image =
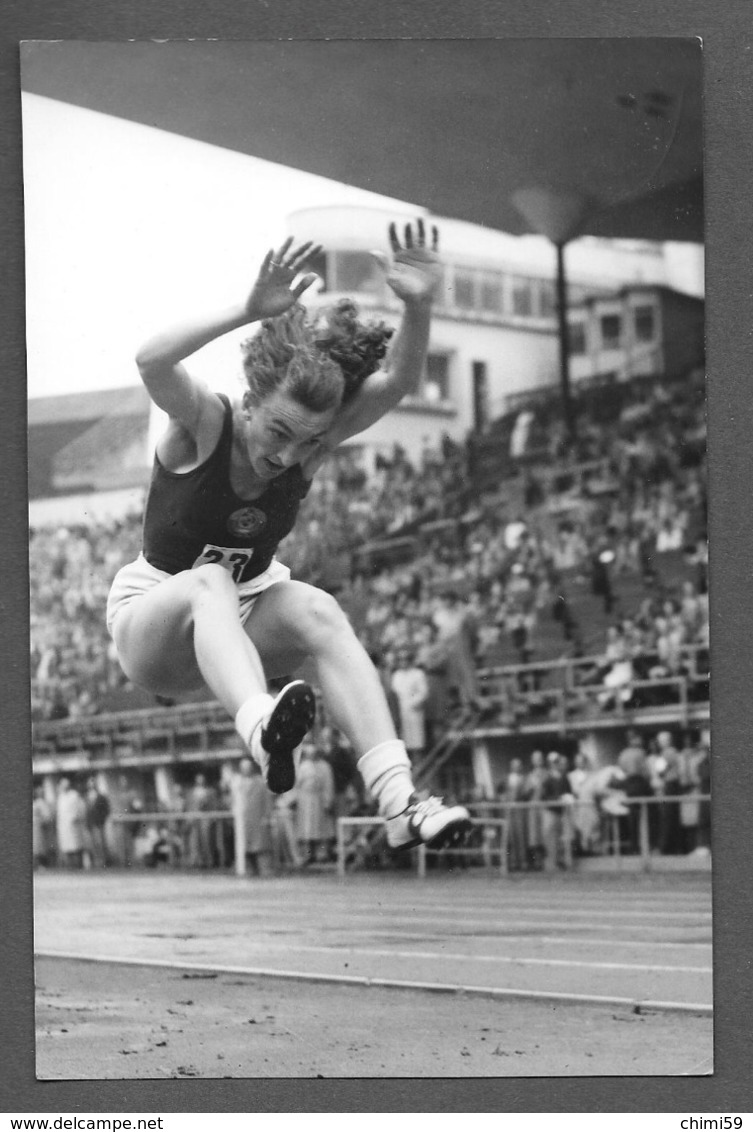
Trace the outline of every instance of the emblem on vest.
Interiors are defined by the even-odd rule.
[[[233,534],[239,537],[254,537],[262,531],[267,523],[267,515],[260,509],[253,507],[244,507],[231,513],[227,521],[227,528]]]

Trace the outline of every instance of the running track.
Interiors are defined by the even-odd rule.
[[[35,879],[35,947],[36,953],[131,963],[226,970],[346,983],[418,987],[500,996],[617,1003],[710,1012],[712,1001],[712,924],[710,877],[694,875],[567,875],[505,878],[476,871],[432,874],[422,881],[410,873],[356,875],[339,880],[331,874],[240,880],[226,875],[127,873],[41,873]]]

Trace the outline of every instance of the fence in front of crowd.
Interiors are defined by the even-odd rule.
[[[457,863],[479,862],[488,868],[493,867],[495,860],[502,875],[507,874],[507,821],[499,818],[472,817],[471,822],[471,832],[464,846],[445,849],[432,849],[422,844],[415,849],[416,868],[419,876],[426,876],[427,856],[443,857]],[[381,816],[365,817],[340,817],[337,823],[337,874],[343,878],[348,870],[348,866],[363,867],[362,852],[373,855],[380,835],[385,831],[386,822]],[[381,842],[386,846],[386,834]],[[350,830],[356,835],[347,837]]]
[[[692,849],[663,853],[661,839],[671,826],[677,830],[704,830],[705,844],[698,845],[710,859],[709,826],[700,822],[701,807],[710,805],[710,795],[702,793],[627,798],[620,790],[613,790],[596,802],[484,802],[471,804],[471,833],[466,845],[441,851],[420,847],[413,851],[417,875],[426,876],[428,858],[439,858],[452,865],[485,867],[505,875],[514,867],[529,868],[532,862],[511,862],[511,855],[518,851],[514,839],[533,822],[543,822],[542,844],[549,859],[532,867],[573,869],[588,861],[608,860],[615,868],[632,867],[647,872],[663,867],[670,856],[673,860],[689,859]],[[119,864],[128,867],[206,868],[233,869],[238,876],[246,876],[245,825],[229,810],[186,812],[148,812],[110,817]],[[338,875],[375,865],[389,866],[384,819],[377,816],[348,816],[339,818],[336,827],[336,865]],[[578,856],[576,835],[582,811],[587,808],[594,820],[595,851]],[[272,860],[282,863],[275,835],[275,820],[272,815],[265,823]]]

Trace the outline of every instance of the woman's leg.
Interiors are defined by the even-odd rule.
[[[445,808],[435,802],[422,808],[416,808],[410,762],[404,744],[397,737],[381,681],[371,661],[337,602],[324,592],[300,582],[281,582],[260,594],[246,622],[246,631],[254,642],[269,675],[284,675],[304,665],[312,666],[333,723],[346,734],[358,758],[358,768],[369,791],[377,798],[381,815],[402,820],[388,823],[388,837],[392,845],[403,847],[423,841],[433,844],[463,837],[468,827],[468,812],[462,807]],[[424,824],[419,837],[418,827]]]
[[[313,670],[333,724],[345,733],[359,758],[375,745],[398,738],[379,677],[369,657],[335,599],[314,587],[298,582],[280,582],[259,595],[246,622],[246,632],[254,643],[269,675],[285,675],[297,671],[304,665]]]
[[[237,592],[230,576],[221,566],[207,565],[166,579],[133,601],[118,614],[114,627],[114,638],[121,664],[127,677],[156,694],[170,695],[197,688],[204,682],[233,717],[250,694],[266,692],[266,682],[259,654],[240,624]]]
[[[112,629],[122,668],[134,682],[154,692],[170,695],[206,684],[234,719],[238,732],[262,770],[269,789],[279,794],[288,791],[294,783],[293,752],[313,722],[314,700],[311,690],[301,683],[286,689],[275,699],[267,693],[265,673],[258,652],[240,622],[238,593],[230,575],[222,567],[210,564],[166,579],[133,601],[119,613]]]

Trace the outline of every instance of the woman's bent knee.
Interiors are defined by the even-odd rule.
[[[335,598],[326,592],[310,586],[306,586],[306,593],[301,595],[296,614],[300,633],[307,643],[314,645],[346,634],[350,635],[353,631],[348,619]]]

